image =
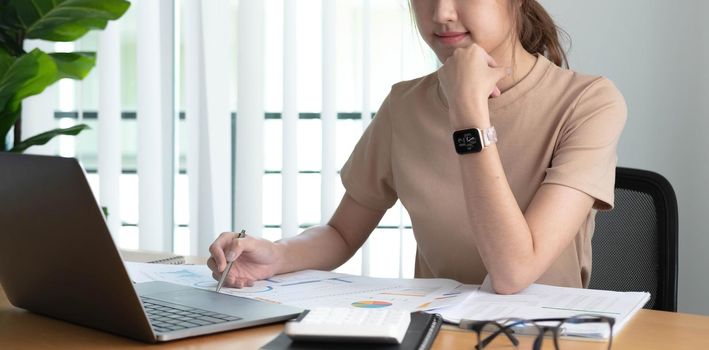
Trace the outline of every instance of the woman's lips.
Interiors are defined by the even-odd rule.
[[[434,33],[435,37],[442,43],[448,45],[453,45],[461,41],[465,38],[467,37],[468,33],[466,32],[447,32],[445,33]]]

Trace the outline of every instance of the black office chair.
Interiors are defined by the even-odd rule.
[[[589,288],[622,291],[646,291],[651,293],[651,298],[644,308],[659,310],[677,311],[678,224],[678,213],[676,196],[671,185],[663,176],[649,171],[618,167],[616,171],[615,206],[611,211],[597,213],[595,230],[592,242],[593,260],[591,278]]]

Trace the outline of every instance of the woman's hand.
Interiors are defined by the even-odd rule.
[[[447,58],[443,65],[438,71],[438,78],[452,116],[458,119],[455,124],[470,124],[466,126],[488,127],[480,124],[489,124],[489,119],[487,107],[487,101],[490,96],[495,97],[500,96],[500,91],[496,84],[510,74],[510,69],[499,67],[493,58],[481,47],[476,44],[456,49],[451,56]]]
[[[224,232],[208,247],[211,255],[207,262],[207,266],[212,270],[214,279],[219,280],[229,261],[236,260],[225,281],[225,286],[240,288],[253,285],[253,281],[269,278],[277,272],[277,265],[280,260],[280,251],[274,243],[268,240],[249,236],[242,238],[236,238],[238,233],[230,232]]]

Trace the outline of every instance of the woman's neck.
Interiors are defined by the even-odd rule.
[[[514,58],[513,55],[513,46],[500,47],[501,50],[496,50],[490,53],[500,67],[512,67],[512,74],[498,82],[497,86],[500,90],[503,93],[511,88],[529,74],[536,62],[536,57],[525,50],[519,41],[516,41],[514,48]]]

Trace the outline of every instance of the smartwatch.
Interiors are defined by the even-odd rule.
[[[455,149],[458,154],[477,153],[497,142],[497,134],[493,125],[489,128],[483,129],[475,128],[459,130],[453,133],[453,140]]]

